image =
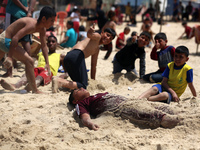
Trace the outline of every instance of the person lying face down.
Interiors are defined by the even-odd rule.
[[[135,99],[129,99],[123,96],[118,95],[109,93],[107,92],[103,93],[99,93],[91,96],[89,92],[86,89],[82,88],[78,88],[80,89],[73,90],[70,95],[69,98],[69,103],[73,105],[76,105],[76,112],[77,114],[80,118],[84,126],[85,126],[95,131],[99,129],[98,125],[92,122],[90,115],[95,116],[95,117],[100,114],[106,111],[113,112],[115,116],[119,116],[124,119],[129,119],[130,121],[139,125],[144,125],[149,127],[154,128],[161,126],[165,128],[172,128],[176,126],[179,122],[179,118],[178,117],[173,110],[170,110],[170,106],[168,105],[163,104],[159,103],[153,103],[156,105],[152,105],[150,101],[148,106],[141,103],[141,100]],[[163,111],[165,110],[166,112]]]

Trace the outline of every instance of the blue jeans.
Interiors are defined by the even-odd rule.
[[[153,83],[161,82],[163,78],[162,75],[162,73],[159,69],[158,71],[144,75],[143,78],[145,80],[149,82],[155,82]]]

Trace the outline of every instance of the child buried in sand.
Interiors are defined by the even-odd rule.
[[[38,55],[38,64],[37,68],[34,68],[34,71],[36,79],[36,85],[38,88],[41,84],[45,85],[51,82],[52,76],[56,76],[58,71],[59,66],[62,64],[63,60],[65,55],[56,53],[57,39],[55,36],[51,35],[50,35],[47,40],[47,45],[49,49],[48,60],[49,58],[49,63],[51,71],[51,75],[48,75],[47,69],[46,71],[45,68],[45,60],[41,51]],[[11,84],[7,82],[3,79],[1,81],[1,86],[5,89],[13,91],[14,90],[17,88],[19,88],[24,85],[26,85],[25,89],[28,91],[30,91],[31,90],[29,84],[27,84],[27,79],[25,75],[23,75],[23,76],[17,83],[13,84]],[[64,74],[67,75],[67,74],[68,73]],[[65,75],[64,79],[66,77]]]

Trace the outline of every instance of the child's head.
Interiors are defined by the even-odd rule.
[[[186,27],[187,26],[187,22],[185,21],[183,21],[182,24],[183,27]]]
[[[78,12],[79,11],[77,6],[74,6],[73,11],[74,12]]]
[[[135,42],[137,38],[137,32],[134,31],[131,33],[132,41]]]
[[[79,28],[79,31],[85,31],[85,28],[82,24]]]
[[[175,50],[174,58],[174,62],[176,65],[176,66],[180,67],[178,66],[182,66],[188,61],[189,57],[188,58],[189,54],[189,51],[187,47],[183,46],[178,46]]]
[[[156,34],[154,38],[155,42],[155,44],[159,45],[160,46],[156,48],[163,49],[164,49],[167,43],[167,37],[165,33],[161,32],[157,34]]]
[[[49,7],[50,6],[45,6],[45,8],[44,6],[40,12],[40,15],[37,21],[38,22],[39,22],[43,19],[45,18],[47,21],[49,18],[53,18],[54,19],[53,22],[54,24],[55,16],[56,18],[56,13],[53,8]]]
[[[124,34],[127,34],[125,35],[129,34],[130,30],[130,28],[129,27],[125,27],[124,30]]]
[[[68,21],[67,23],[67,27],[68,29],[73,28],[73,22],[72,21]]]
[[[51,53],[55,52],[57,45],[57,39],[54,35],[50,35],[47,40],[47,45],[49,49],[50,54]]]
[[[104,30],[101,34],[101,40],[104,45],[107,45],[108,44],[115,38],[116,34],[115,30],[114,30],[110,28],[108,28],[104,29]]]
[[[151,36],[148,32],[144,31],[145,32],[142,32],[138,38],[138,47],[143,47],[149,44],[149,42],[151,38]]]
[[[110,10],[107,15],[107,16],[109,20],[114,20],[116,15],[114,11]]]

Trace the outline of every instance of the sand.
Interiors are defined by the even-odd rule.
[[[180,115],[183,119],[179,125],[171,129],[167,129],[160,127],[154,129],[144,128],[132,123],[128,120],[124,120],[119,117],[114,117],[111,113],[106,113],[97,118],[91,120],[100,126],[99,131],[92,131],[82,125],[79,119],[75,114],[73,109],[68,103],[69,90],[65,89],[60,89],[59,93],[52,93],[51,84],[39,87],[40,90],[47,93],[38,95],[30,93],[22,94],[24,86],[14,91],[5,90],[0,86],[0,150],[34,150],[38,149],[43,150],[74,150],[83,149],[91,150],[95,149],[102,150],[125,150],[129,149],[136,150],[200,150],[200,102],[199,98],[194,99],[188,87],[185,92],[181,97],[180,103],[171,102],[170,107],[179,109]],[[153,84],[144,82],[140,80],[133,74],[128,74],[124,71],[116,76],[112,76],[112,59],[116,52],[114,49],[108,60],[103,60],[106,51],[100,51],[98,59],[96,78],[95,82],[89,78],[89,84],[88,89],[91,94],[95,94],[101,92],[108,92],[122,95],[131,98],[136,98],[144,91],[151,87]],[[180,23],[174,23],[170,22],[162,27],[162,31],[166,33],[168,38],[168,45],[172,45],[175,47],[182,45],[189,47],[190,53],[188,64],[194,69],[194,83],[198,96],[200,95],[200,76],[199,72],[200,68],[199,62],[200,54],[196,55],[196,46],[194,39],[186,40],[177,40],[184,30]],[[146,74],[158,69],[157,61],[150,60],[151,48],[146,48]],[[24,65],[19,63],[18,71],[14,71],[13,77],[4,79],[14,84],[21,77],[24,72]],[[158,33],[161,27],[155,22],[152,27],[153,32]],[[136,31],[140,33],[141,23],[137,23],[137,27],[131,27],[131,32]],[[122,32],[125,26],[125,22],[123,25],[117,26],[117,33]],[[87,69],[90,69],[90,58],[86,59]],[[60,53],[66,54],[70,49],[56,51]],[[136,69],[139,73],[139,59],[136,62]],[[1,76],[6,71],[1,66],[0,71]],[[196,23],[189,23],[188,26],[192,26]],[[142,105],[148,105],[144,101]],[[90,77],[90,72],[87,73]],[[113,43],[115,44],[116,38]],[[131,33],[127,37],[129,37]]]

